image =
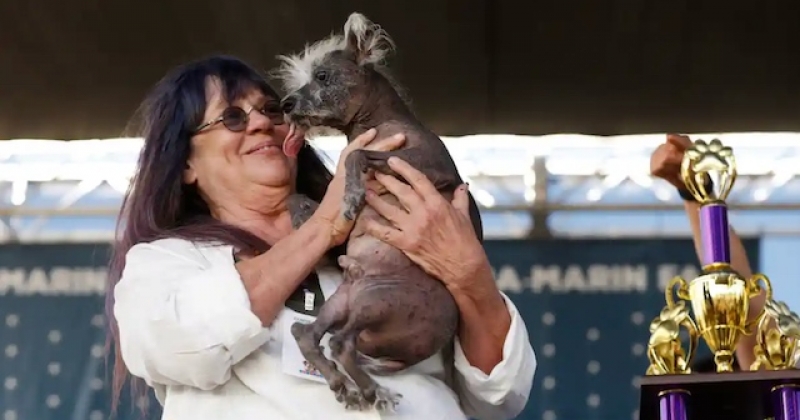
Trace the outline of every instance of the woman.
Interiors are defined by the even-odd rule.
[[[677,188],[684,201],[684,207],[690,222],[696,251],[699,259],[702,259],[702,239],[700,229],[699,210],[700,206],[689,193],[681,178],[680,167],[685,151],[691,146],[692,142],[688,136],[671,134],[666,137],[666,142],[658,147],[651,156],[651,174],[665,180]],[[753,273],[741,240],[731,227],[730,231],[731,263],[732,268],[745,278],[751,277]],[[744,336],[738,343],[735,354],[735,359],[740,370],[749,370],[750,365],[755,361],[754,348],[756,343],[755,334]],[[752,321],[763,309],[766,297],[764,292],[750,300],[750,311],[748,315],[748,322]]]
[[[285,322],[304,307],[293,306],[295,292],[313,294],[317,303],[330,295],[341,280],[340,272],[325,263],[345,240],[352,226],[339,216],[344,186],[342,164],[347,154],[360,146],[384,151],[399,147],[403,139],[383,139],[372,144],[374,130],[358,138],[343,151],[335,174],[331,176],[314,150],[304,144],[303,134],[285,125],[276,94],[252,68],[234,58],[213,57],[178,68],[160,81],[143,106],[144,146],[132,186],[124,201],[118,240],[112,262],[111,306],[116,323],[113,333],[117,351],[116,390],[120,388],[128,372],[153,387],[164,409],[163,419],[185,420],[222,419],[464,419],[466,415],[482,419],[513,418],[527,403],[536,362],[523,322],[513,305],[494,285],[490,266],[468,220],[466,186],[459,189],[452,203],[445,202],[425,177],[402,161],[389,162],[394,170],[410,182],[410,186],[388,176],[377,176],[380,185],[409,205],[405,212],[394,212],[372,193],[367,200],[392,223],[369,226],[369,232],[401,249],[426,270],[444,282],[457,301],[462,319],[455,347],[453,390],[443,384],[445,367],[440,354],[402,373],[377,380],[403,397],[394,414],[346,411],[325,384],[296,374],[284,345],[292,340]],[[321,203],[309,221],[294,231],[286,207],[287,197],[296,190]]]

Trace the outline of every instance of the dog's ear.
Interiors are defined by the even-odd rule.
[[[347,50],[353,54],[356,60],[359,65],[376,64],[382,61],[394,48],[394,42],[380,26],[370,21],[363,15],[359,13],[352,13],[349,17],[344,26],[344,31]]]

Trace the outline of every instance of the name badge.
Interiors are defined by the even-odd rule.
[[[308,324],[314,321],[315,317],[298,313],[294,313],[285,317],[283,323],[282,366],[282,370],[285,374],[325,384],[326,380],[322,376],[317,369],[312,366],[304,357],[301,352],[295,338],[291,333],[291,326],[296,322]],[[331,335],[326,333],[319,344],[324,347],[324,354],[330,359],[330,351],[328,347],[328,342]],[[313,303],[314,294],[311,292],[311,305],[313,309]],[[308,292],[306,295],[306,305],[308,305]]]

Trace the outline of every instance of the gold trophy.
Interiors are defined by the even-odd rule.
[[[731,267],[729,230],[726,201],[736,179],[736,165],[732,150],[715,139],[708,143],[698,139],[685,153],[681,167],[681,175],[687,189],[701,206],[699,211],[702,248],[702,275],[688,281],[680,277],[673,278],[665,290],[666,306],[650,325],[650,338],[647,351],[650,364],[641,383],[640,420],[715,420],[739,418],[753,408],[767,410],[759,413],[780,420],[800,420],[800,370],[794,369],[800,360],[800,318],[783,303],[772,300],[772,287],[768,277],[757,273],[746,280]],[[756,334],[755,361],[748,372],[733,373],[734,350],[744,334]],[[700,337],[713,352],[717,374],[691,374],[690,366]],[[764,292],[767,298],[764,310],[748,323],[750,300]],[[681,345],[678,328],[686,328],[690,342],[686,351]],[[772,404],[760,400],[761,390],[769,391]],[[721,405],[717,402],[720,395],[731,395],[733,399]],[[691,305],[691,317],[687,305]]]
[[[763,275],[757,274],[748,279],[743,278],[730,267],[730,243],[726,201],[737,176],[735,160],[731,149],[715,139],[708,143],[698,139],[685,153],[681,167],[681,175],[687,189],[700,204],[700,220],[702,240],[702,275],[690,281],[677,277],[673,278],[665,290],[666,309],[678,307],[680,301],[674,299],[673,292],[678,299],[690,302],[696,328],[694,333],[690,328],[690,341],[697,339],[692,334],[701,336],[713,353],[718,372],[732,372],[734,350],[740,338],[745,334],[751,334],[764,313],[748,324],[749,300],[766,290],[767,299],[771,299],[772,289],[769,280]],[[688,369],[666,373],[690,373]],[[651,357],[651,366],[659,365],[659,361],[654,362]],[[650,347],[654,346],[652,335]]]

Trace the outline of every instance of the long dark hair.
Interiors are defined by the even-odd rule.
[[[206,85],[210,78],[219,80],[225,100],[232,102],[257,88],[266,95],[279,99],[278,95],[252,67],[234,57],[214,56],[177,67],[158,82],[138,110],[134,121],[138,126],[138,134],[145,139],[135,175],[124,198],[117,225],[117,233],[112,250],[106,296],[106,312],[109,328],[105,350],[114,352],[112,391],[112,410],[116,412],[121,392],[129,378],[133,395],[147,393],[142,380],[131,378],[121,356],[118,329],[113,313],[113,291],[123,272],[126,254],[134,244],[170,237],[176,237],[196,241],[211,241],[231,245],[245,251],[263,251],[269,247],[263,240],[248,232],[212,218],[209,209],[194,187],[183,183],[182,177],[190,152],[190,138],[194,128],[201,124],[207,104]],[[296,190],[318,202],[322,199],[332,176],[315,150],[307,144],[298,154]]]

